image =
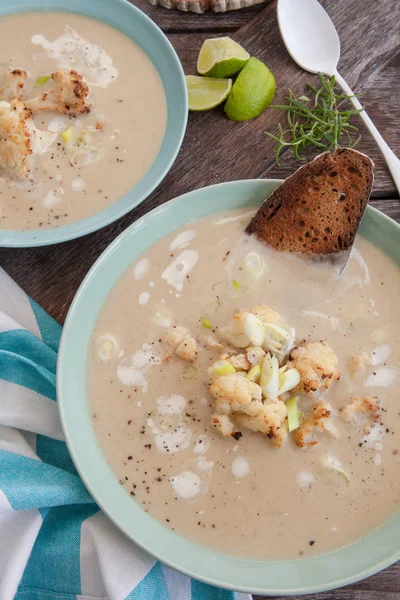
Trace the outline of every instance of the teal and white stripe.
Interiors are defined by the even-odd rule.
[[[56,403],[56,361],[61,328],[0,269],[0,600],[154,600],[249,600],[250,596],[220,590],[190,579],[161,564],[127,540],[99,510],[78,476],[65,445]]]

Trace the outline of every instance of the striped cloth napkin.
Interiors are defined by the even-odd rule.
[[[61,327],[33,301],[0,268],[0,600],[186,600],[250,600],[251,596],[221,590],[195,581],[161,564],[126,539],[99,510],[77,474],[63,439],[56,401],[56,363]]]

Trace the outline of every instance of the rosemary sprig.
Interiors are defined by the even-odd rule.
[[[351,116],[359,113],[364,109],[339,110],[338,105],[344,100],[348,100],[351,96],[335,92],[335,77],[327,78],[320,72],[318,76],[322,87],[318,89],[307,83],[307,88],[313,98],[304,95],[296,98],[290,89],[289,96],[285,97],[287,104],[283,105],[271,105],[270,108],[286,111],[288,128],[284,129],[279,123],[277,136],[267,131],[266,134],[277,142],[275,157],[276,163],[280,166],[279,157],[282,149],[290,146],[296,158],[300,159],[303,152],[309,146],[314,146],[322,150],[335,150],[340,147],[340,143],[343,139],[348,147],[354,148],[360,140],[361,136],[354,139],[354,135],[357,130],[355,126],[349,123]]]

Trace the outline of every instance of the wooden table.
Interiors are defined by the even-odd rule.
[[[208,113],[190,114],[186,137],[181,152],[166,179],[142,205],[120,220],[98,232],[80,239],[48,248],[26,249],[0,249],[0,265],[38,302],[59,322],[63,323],[70,303],[81,281],[95,260],[111,241],[133,221],[156,206],[184,192],[213,183],[237,179],[270,177],[285,178],[299,165],[288,152],[283,156],[281,167],[275,167],[272,142],[263,132],[274,130],[282,114],[272,110],[266,111],[256,120],[243,123],[229,122],[221,111],[217,109]],[[362,92],[362,100],[381,133],[400,157],[399,121],[400,116],[400,0],[321,0],[331,16],[340,34],[342,45],[340,71],[355,91]],[[136,4],[150,16],[165,32],[176,49],[186,73],[194,73],[197,55],[204,38],[227,34],[244,45],[249,52],[267,63],[276,76],[278,87],[277,100],[281,99],[289,86],[297,93],[302,91],[306,82],[312,80],[311,76],[297,68],[287,53],[280,38],[276,20],[276,6],[273,0],[246,10],[220,14],[187,14],[148,5],[144,0],[135,0]],[[400,600],[400,563],[369,579],[341,590],[312,596],[318,600]],[[359,122],[362,138],[359,149],[369,154],[377,164],[371,204],[400,222],[400,201],[389,173],[376,145]]]

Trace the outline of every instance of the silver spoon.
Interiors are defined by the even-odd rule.
[[[340,54],[340,40],[334,25],[327,13],[317,0],[278,0],[277,14],[280,31],[287,50],[295,62],[304,69],[312,73],[320,72],[328,76],[334,75],[337,82],[348,95],[352,96],[351,101],[356,109],[363,108],[346,81],[341,77],[337,70]],[[400,195],[400,161],[380,134],[365,110],[359,113],[377,143],[385,159],[397,189]]]

